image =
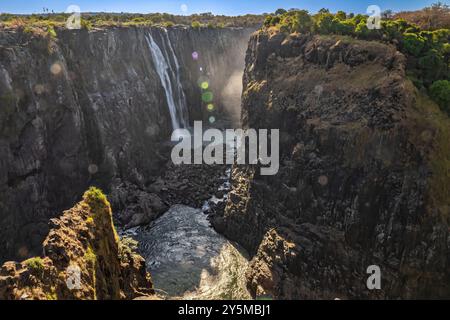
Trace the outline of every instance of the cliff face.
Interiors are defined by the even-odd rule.
[[[405,57],[392,46],[346,38],[317,36],[270,34],[260,32],[252,35],[246,60],[242,109],[242,121],[246,128],[280,128],[280,172],[274,176],[259,176],[250,167],[234,167],[232,175],[232,190],[223,216],[214,217],[215,227],[248,249],[253,255],[251,270],[247,275],[248,284],[254,295],[270,294],[277,298],[450,298],[449,254],[450,162],[450,121],[436,106],[414,88],[405,76]],[[370,290],[366,287],[367,267],[377,264],[381,270],[381,290]]]
[[[161,157],[158,150],[162,141],[167,141],[172,131],[166,95],[155,66],[146,37],[150,33],[161,48],[169,52],[168,43],[162,40],[167,36],[179,61],[181,82],[185,93],[191,121],[204,117],[200,101],[200,90],[197,84],[201,67],[211,73],[211,89],[223,87],[237,64],[236,51],[243,57],[249,31],[237,29],[196,30],[172,27],[166,32],[159,28],[113,28],[102,30],[57,30],[57,37],[52,39],[21,32],[3,31],[0,35],[0,229],[0,261],[25,258],[39,253],[42,241],[49,231],[47,221],[59,212],[72,206],[89,185],[97,184],[109,192],[117,185],[126,184],[143,190],[160,167]],[[194,51],[199,53],[198,61],[191,58]],[[175,65],[174,57],[170,57],[170,64]]]
[[[146,272],[144,259],[135,253],[123,240],[119,240],[113,225],[110,205],[103,194],[98,189],[90,189],[84,196],[82,201],[63,214],[60,218],[51,220],[51,230],[43,244],[43,256],[29,259],[21,263],[9,262],[5,263],[0,271],[0,299],[38,299],[42,300],[57,299],[131,299],[143,296],[149,296],[153,293],[150,275]]]

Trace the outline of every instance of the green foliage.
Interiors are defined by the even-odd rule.
[[[138,248],[138,242],[135,240],[129,237],[124,237],[119,240],[119,247],[118,245],[119,251],[119,257],[122,262],[126,262],[128,261],[128,257],[136,252]]]
[[[415,33],[407,33],[403,34],[403,45],[405,50],[410,54],[416,57],[418,57],[422,51],[425,45],[425,39],[419,35]]]
[[[133,26],[164,25],[169,24],[190,26],[195,21],[203,25],[238,27],[251,27],[255,28],[261,25],[267,15],[249,14],[238,16],[232,16],[214,15],[210,13],[206,13],[194,14],[189,16],[181,15],[175,15],[164,13],[135,14],[127,13],[82,13],[82,24],[85,29],[90,30],[95,27],[124,26]],[[40,28],[45,23],[51,22],[58,27],[64,28],[70,14],[42,14],[20,15],[0,14],[0,26],[16,28],[27,26],[36,27]]]
[[[440,79],[444,76],[444,72],[446,68],[443,58],[436,49],[431,49],[418,59],[418,64],[420,68],[420,75],[423,80],[424,84],[428,86],[433,82]]]
[[[292,17],[291,26],[291,30],[295,31],[293,32],[307,33],[312,31],[314,25],[314,21],[313,20],[306,10],[301,10],[297,12]]]
[[[330,13],[324,13],[320,15],[319,14],[317,21],[317,27],[316,29],[318,33],[323,34],[329,34],[334,33],[335,29],[335,24],[334,17],[335,16]]]
[[[439,80],[435,82],[430,86],[430,95],[433,100],[437,102],[441,109],[448,113],[450,116],[450,81],[446,80]]]
[[[343,11],[338,11],[335,16],[337,19],[342,21],[347,19],[347,16],[345,12]]]
[[[277,28],[282,32],[294,33],[292,32],[307,33],[312,32],[325,35],[331,34],[353,36],[361,39],[382,41],[396,45],[398,49],[408,56],[408,76],[416,86],[430,88],[431,84],[439,80],[450,80],[450,29],[439,29],[432,31],[422,30],[417,26],[403,19],[394,20],[387,18],[381,22],[381,29],[368,29],[367,24],[368,16],[359,14],[355,15],[340,11],[335,14],[326,9],[321,9],[318,13],[311,16],[306,10],[291,10],[287,12],[277,12],[276,16],[267,16],[264,22],[264,28]]]
[[[174,27],[173,26],[175,25],[174,22],[170,21],[168,21],[163,24],[166,28]]]
[[[97,213],[98,210],[108,208],[109,204],[105,195],[101,190],[95,187],[90,187],[88,191],[86,191],[83,197],[83,198],[92,209]]]
[[[39,273],[43,273],[45,269],[44,263],[42,259],[43,258],[37,257],[33,257],[35,258],[31,258],[23,262],[23,264],[27,267],[33,272]]]
[[[280,8],[281,9],[277,9],[275,12],[275,15],[282,15],[288,12],[287,11],[287,10]]]
[[[88,20],[84,19],[81,19],[81,26],[82,28],[87,30],[91,30],[93,27],[92,23]]]
[[[94,267],[96,262],[97,258],[94,251],[91,246],[89,246],[85,254],[84,259],[85,259],[87,263],[89,263],[91,267]]]
[[[200,22],[198,21],[194,21],[191,23],[191,27],[195,29],[198,29],[202,26]]]

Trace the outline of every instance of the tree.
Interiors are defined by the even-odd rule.
[[[443,110],[449,114],[450,114],[450,81],[444,80],[438,80],[432,84],[429,91],[430,91],[430,95],[432,99],[436,101]]]
[[[342,20],[340,21],[346,20],[347,16],[345,12],[343,11],[338,11],[335,16],[336,16],[337,19]]]
[[[307,33],[311,32],[314,24],[314,22],[307,10],[301,10],[297,12],[296,13],[295,18],[292,24],[292,31],[303,33]]]
[[[317,20],[317,24],[318,32],[322,34],[328,34],[333,33],[334,29],[335,31],[334,24],[334,17],[332,14],[328,13],[324,13],[319,16]]]
[[[442,79],[442,76],[446,69],[445,64],[442,57],[437,50],[433,49],[428,50],[426,54],[420,58],[419,57],[418,63],[421,70],[423,80],[426,85],[433,83],[434,81]]]
[[[391,19],[394,15],[392,10],[388,9],[389,10],[386,10],[381,13],[381,17],[384,19]]]
[[[278,9],[275,11],[275,15],[282,15],[288,12],[286,11],[288,10],[286,10],[282,8],[279,9]]]
[[[404,34],[403,35],[403,45],[406,51],[410,54],[418,58],[425,45],[425,39],[419,35],[418,35],[414,33],[406,33]]]

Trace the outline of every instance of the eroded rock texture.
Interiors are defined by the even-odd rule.
[[[39,257],[32,258],[20,263],[8,262],[3,265],[0,271],[0,300],[10,299],[15,300],[84,299],[132,299],[145,296],[150,296],[154,293],[150,276],[146,271],[144,259],[123,243],[119,239],[113,225],[110,205],[103,194],[97,190],[91,188],[84,196],[82,201],[69,210],[65,211],[62,216],[51,220],[51,229],[43,244],[43,254]],[[79,276],[75,272],[79,272]]]
[[[241,244],[253,254],[251,270],[247,275],[248,285],[255,296],[269,294],[277,298],[295,299],[372,298],[450,298],[449,248],[450,244],[449,229],[450,206],[449,177],[450,121],[435,105],[413,87],[405,75],[405,57],[392,46],[346,38],[320,36],[269,34],[261,32],[252,35],[246,59],[242,113],[243,126],[251,128],[280,128],[281,167],[276,176],[260,176],[256,168],[234,167],[232,175],[233,186],[224,215],[213,218],[216,228]],[[370,264],[381,267],[381,290],[369,291],[366,286],[367,268]]]

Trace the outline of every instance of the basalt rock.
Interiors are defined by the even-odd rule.
[[[43,244],[43,254],[39,257],[34,257],[20,263],[10,262],[5,263],[0,271],[0,299],[44,300],[62,299],[66,300],[79,299],[131,299],[153,295],[152,283],[150,276],[146,271],[144,259],[135,252],[119,239],[113,225],[110,205],[103,194],[95,189],[90,189],[84,196],[83,200],[71,209],[64,212],[63,216],[51,220],[51,229]]]
[[[244,127],[280,129],[280,170],[275,176],[260,176],[254,167],[236,166],[232,172],[232,189],[223,215],[214,218],[215,227],[250,251],[253,257],[247,277],[248,285],[254,296],[267,295],[283,299],[450,298],[449,246],[450,190],[449,164],[450,156],[450,121],[424,94],[415,89],[405,74],[406,58],[391,45],[335,36],[287,35],[258,32],[252,36],[247,54],[242,109],[242,119]],[[378,265],[381,271],[381,290],[369,290],[367,286],[367,267]]]
[[[242,69],[244,53],[250,31],[243,29],[195,29],[180,27],[169,28],[167,32],[161,28],[124,28],[88,29],[74,30],[57,29],[55,39],[14,29],[0,30],[0,230],[0,261],[12,259],[21,260],[39,253],[42,241],[48,233],[48,220],[73,205],[90,185],[99,185],[109,194],[116,185],[131,184],[144,191],[167,161],[160,151],[172,132],[172,128],[165,93],[155,67],[146,37],[150,33],[161,48],[170,51],[163,39],[168,36],[180,66],[179,74],[187,100],[191,121],[207,118],[210,114],[203,108],[198,80],[203,75],[209,79],[210,88],[216,97],[216,110],[223,110],[219,94],[235,69]],[[198,60],[193,59],[192,52],[198,52]],[[146,219],[154,214],[146,214]]]

